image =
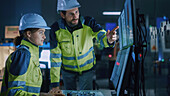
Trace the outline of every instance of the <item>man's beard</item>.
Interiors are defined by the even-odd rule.
[[[71,23],[75,20],[79,20],[78,19],[74,19],[70,22],[69,26],[70,24],[70,27],[74,27],[78,25],[79,21],[75,24],[76,23]]]

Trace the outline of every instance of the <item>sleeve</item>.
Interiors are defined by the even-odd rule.
[[[107,47],[114,47],[115,43],[109,44],[106,34],[107,32],[103,29],[101,25],[96,23],[96,20],[92,17],[87,17],[89,16],[85,17],[85,25],[90,26],[90,27],[92,30],[92,31],[93,38],[96,38],[97,42],[102,46],[106,48]]]
[[[7,82],[8,88],[8,96],[28,96],[29,94],[28,92],[24,91],[24,87],[26,86],[26,79],[27,75],[25,74],[27,71],[29,65],[30,59],[31,55],[30,57],[30,53],[29,51],[25,49],[20,49],[22,50],[19,50],[13,53],[12,57],[11,58],[11,62],[12,60],[11,64],[8,69],[9,70],[9,74],[7,75],[9,75],[7,79],[9,81]]]
[[[57,87],[59,86],[60,78],[60,72],[62,60],[61,59],[62,54],[61,53],[60,45],[57,40],[55,32],[58,30],[59,30],[58,23],[54,23],[51,27],[50,34],[49,38],[50,37],[49,41],[50,39],[50,55],[51,67],[50,72],[51,82],[51,86],[53,87]]]

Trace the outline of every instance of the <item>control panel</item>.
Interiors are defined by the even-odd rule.
[[[65,94],[65,96],[104,96],[100,91],[94,90],[95,91],[91,90],[83,90],[79,91],[67,90],[63,90],[63,94]]]

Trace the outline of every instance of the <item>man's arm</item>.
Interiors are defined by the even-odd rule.
[[[99,42],[101,46],[106,47],[114,47],[114,43],[115,45],[114,40],[112,41],[110,37],[110,36],[114,37],[118,37],[114,35],[117,35],[115,34],[112,35],[112,34],[108,34],[108,37],[106,34],[107,32],[103,29],[101,25],[96,23],[95,19],[92,17],[85,17],[85,25],[89,26],[92,30],[92,34],[94,38],[96,38],[98,42]],[[111,32],[112,33],[113,29]],[[110,33],[110,31],[108,32]]]
[[[55,23],[51,26],[50,35],[50,55],[51,67],[50,71],[51,83],[52,87],[55,88],[59,87],[60,78],[60,74],[61,64],[62,63],[61,58],[61,52],[60,45],[57,40],[57,37],[55,33],[58,29],[59,31],[58,24],[59,23]]]

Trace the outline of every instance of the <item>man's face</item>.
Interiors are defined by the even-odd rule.
[[[67,10],[65,16],[63,13],[62,18],[66,20],[66,22],[70,27],[74,27],[74,26],[78,25],[79,19],[79,9],[77,8],[72,8],[74,9]]]

